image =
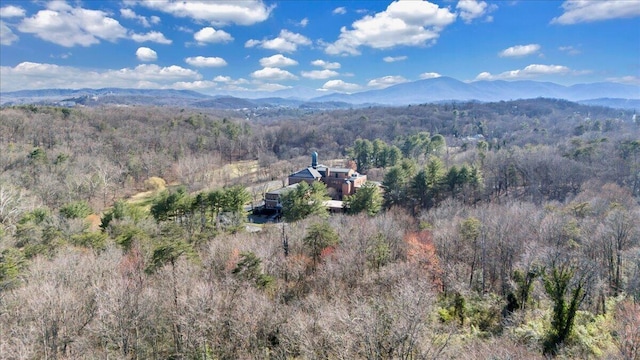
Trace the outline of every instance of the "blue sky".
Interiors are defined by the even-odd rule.
[[[325,91],[352,92],[383,88],[398,83],[448,75],[462,81],[495,80],[527,80],[550,81],[565,85],[609,81],[640,85],[640,0],[496,1],[482,0],[404,1],[215,1],[133,0],[111,1],[19,1],[1,0],[0,5],[0,91],[52,88],[100,88],[105,87],[189,89],[212,95],[233,91],[271,91],[303,87]]]

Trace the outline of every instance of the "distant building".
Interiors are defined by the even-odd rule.
[[[365,184],[367,180],[367,176],[359,173],[352,169],[348,168],[332,168],[324,165],[318,164],[318,155],[316,151],[312,155],[311,166],[289,175],[288,180],[288,186],[269,192],[265,194],[265,208],[281,210],[280,198],[281,194],[291,189],[301,182],[306,182],[310,184],[316,181],[324,182],[328,189],[334,189],[330,193],[333,199],[330,203],[332,209],[338,206],[338,201],[341,208],[341,201],[345,195],[353,195],[359,188]]]
[[[298,186],[297,182],[296,184],[291,185],[272,191],[265,193],[265,208],[273,210],[281,210],[282,206],[280,200],[281,195],[286,192]]]

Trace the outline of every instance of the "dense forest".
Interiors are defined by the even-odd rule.
[[[279,109],[233,111],[148,107],[63,108],[26,105],[0,109],[0,359],[269,359],[497,359],[576,358],[640,359],[640,120],[633,111],[580,105],[562,100],[533,99],[493,103],[451,103],[341,110]],[[268,191],[282,186],[287,175],[309,165],[313,150],[328,164],[355,168],[372,181],[346,200],[345,214],[330,214],[319,204],[331,194],[319,183],[284,194],[283,222],[255,224],[248,215]]]

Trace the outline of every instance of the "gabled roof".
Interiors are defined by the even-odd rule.
[[[300,178],[311,179],[318,179],[322,178],[322,175],[315,169],[311,167],[306,168],[295,173],[290,175],[290,177]]]

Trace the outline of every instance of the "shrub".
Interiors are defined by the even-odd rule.
[[[68,219],[80,219],[84,218],[94,212],[86,201],[76,201],[67,204],[60,208],[60,214],[64,217]]]
[[[150,191],[162,191],[166,189],[166,185],[167,185],[165,180],[159,177],[151,177],[144,181],[145,190]]]

